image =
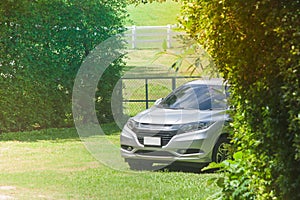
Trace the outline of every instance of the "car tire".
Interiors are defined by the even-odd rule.
[[[153,162],[145,160],[132,159],[128,159],[127,162],[131,170],[141,171],[146,170],[151,170],[152,168]]]
[[[229,154],[228,147],[228,143],[229,145],[230,141],[227,137],[223,136],[221,136],[218,140],[213,149],[212,160],[213,162],[218,163],[219,163],[227,159]]]

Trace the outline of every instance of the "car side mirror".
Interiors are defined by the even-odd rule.
[[[160,98],[156,100],[154,104],[155,105],[156,105],[160,104],[163,99],[164,98]]]

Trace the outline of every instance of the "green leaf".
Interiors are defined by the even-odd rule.
[[[221,177],[219,178],[218,179],[216,183],[217,183],[217,184],[220,188],[224,188],[225,184],[225,178]]]
[[[243,158],[243,152],[241,151],[234,153],[233,157],[235,161],[236,160],[239,161],[237,160],[242,160]]]
[[[209,164],[209,165],[201,169],[201,171],[213,170],[222,168],[223,166],[223,164],[222,163],[218,163],[212,162],[210,163]]]

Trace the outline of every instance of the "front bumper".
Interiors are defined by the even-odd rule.
[[[212,151],[215,144],[220,134],[221,130],[218,129],[218,122],[206,129],[193,132],[176,135],[172,137],[166,145],[159,147],[147,146],[143,145],[135,133],[130,129],[126,125],[123,129],[120,137],[121,141],[121,156],[126,159],[124,160],[131,159],[148,160],[157,163],[187,162],[194,163],[207,163],[212,161]]]

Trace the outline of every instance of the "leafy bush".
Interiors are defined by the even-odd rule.
[[[232,137],[237,150],[243,152],[243,158],[234,160],[230,167],[236,167],[228,172],[224,187],[224,197],[228,199],[270,199],[274,198],[285,199],[299,199],[300,175],[300,83],[299,43],[300,35],[300,0],[283,1],[261,0],[251,0],[247,1],[233,0],[229,1],[225,0],[184,0],[180,22],[188,33],[206,48],[216,61],[220,71],[231,86],[231,103],[235,109],[232,115],[234,119],[234,132]]]
[[[122,27],[126,15],[124,2],[120,0],[108,1],[100,1],[94,0],[86,1],[74,0],[70,1],[56,0],[41,0],[37,1],[25,0],[1,0],[0,5],[0,92],[1,96],[0,107],[0,131],[16,131],[40,128],[68,126],[72,124],[71,102],[73,82],[79,67],[84,59],[94,47],[114,34]],[[111,76],[106,76],[103,81],[110,86],[100,87],[98,95],[105,97],[110,96],[114,83],[122,71],[122,62],[119,60],[114,63],[114,67],[107,69]],[[101,110],[102,114],[98,116],[110,115],[109,100],[104,100],[96,103],[108,109]]]

